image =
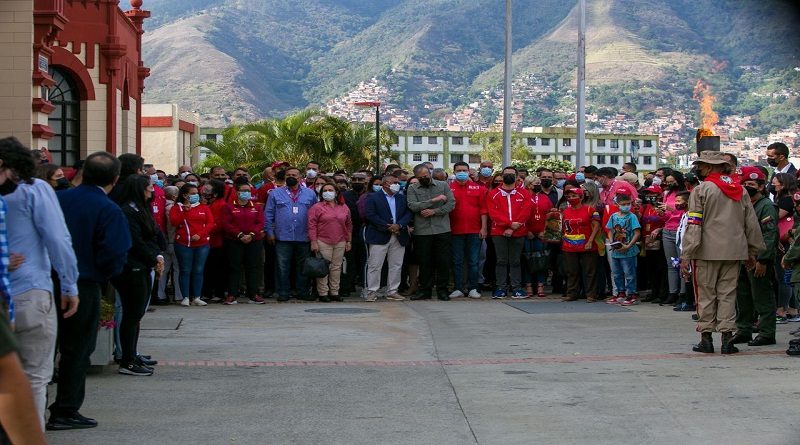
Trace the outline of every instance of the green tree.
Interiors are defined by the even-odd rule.
[[[492,162],[496,166],[501,166],[503,156],[503,135],[499,132],[479,132],[472,135],[470,142],[481,144],[482,148],[480,155],[482,160],[487,160]],[[521,136],[517,134],[512,134],[511,147],[511,159],[530,160],[531,153]]]

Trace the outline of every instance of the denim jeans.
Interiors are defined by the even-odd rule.
[[[309,255],[310,249],[310,242],[277,241],[275,249],[276,253],[277,273],[277,291],[279,297],[290,297],[290,274],[292,270],[292,262],[294,262],[296,277],[295,282],[299,297],[306,297],[309,295],[310,285],[309,279],[302,274],[302,267],[304,262]]]
[[[625,292],[629,297],[637,292],[637,256],[622,258],[612,258],[613,268],[612,266],[613,278],[617,292]]]
[[[465,234],[463,235],[453,235],[451,239],[454,282],[455,286],[455,290],[468,291],[478,288],[478,283],[479,263],[481,247],[481,240],[478,234]],[[467,288],[464,287],[464,265],[465,257],[467,264]]]
[[[174,246],[180,269],[179,280],[182,296],[192,298],[199,298],[201,294],[203,286],[204,270],[205,264],[210,251],[209,245],[197,247],[187,247],[176,243]]]

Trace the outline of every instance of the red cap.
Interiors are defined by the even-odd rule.
[[[663,192],[662,188],[660,186],[656,185],[651,185],[645,189],[645,192],[648,193],[662,194]]]
[[[744,166],[740,168],[740,181],[744,182],[748,180],[759,180],[766,181],[766,176],[759,168],[751,166]]]
[[[272,166],[271,166],[273,169],[284,165],[288,166],[290,165],[288,162],[284,161],[275,161],[277,162],[273,162]]]
[[[573,173],[569,175],[568,175],[566,179],[566,180],[571,181],[576,181],[576,175],[577,174]]]

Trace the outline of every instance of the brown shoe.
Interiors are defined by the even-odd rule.
[[[576,301],[579,299],[575,296],[567,296],[563,298],[562,299],[563,302],[569,302]]]
[[[594,303],[598,301],[598,299],[594,297],[587,297],[586,302],[589,303]]]
[[[385,297],[387,300],[394,301],[405,301],[406,299],[405,297],[399,294],[395,293],[395,294],[388,295]]]

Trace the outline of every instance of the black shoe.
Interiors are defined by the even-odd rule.
[[[694,315],[693,313],[691,317],[693,321],[698,321],[699,319],[699,315],[695,313]]]
[[[290,298],[287,296],[278,296],[276,300],[276,301],[281,302],[285,302],[289,301]]]
[[[143,365],[147,367],[152,367],[158,364],[158,360],[153,360],[147,356],[137,356],[136,361],[137,364]]]
[[[159,306],[163,306],[170,305],[170,302],[166,299],[154,299],[151,301],[151,305]]]
[[[733,332],[723,332],[722,337],[721,354],[731,354],[738,353],[739,349],[734,345],[732,341],[733,337]]]
[[[432,297],[432,295],[428,293],[420,292],[410,297],[410,300],[415,300],[413,301],[420,300],[430,300]]]
[[[752,339],[752,334],[748,334],[740,333],[737,332],[735,336],[731,339],[732,344],[740,344],[749,343]],[[774,344],[776,343],[771,343]]]
[[[329,297],[331,302],[341,302],[343,301],[343,297],[338,295],[332,295]]]
[[[438,300],[443,301],[449,301],[451,300],[449,296],[445,294],[440,294],[437,296]]]
[[[320,302],[326,302],[326,303],[331,301],[330,297],[328,296],[320,296],[319,299]]]
[[[768,337],[759,335],[754,339],[746,344],[750,346],[758,346],[775,345],[776,341],[774,337]]]
[[[136,376],[151,376],[153,373],[153,369],[141,366],[135,363],[131,363],[124,366],[120,366],[118,373],[120,374]]]
[[[713,341],[712,338],[711,333],[701,333],[701,342],[697,344],[691,349],[695,352],[708,353],[714,353]]]
[[[75,429],[83,429],[94,428],[98,426],[97,420],[85,417],[76,412],[68,416],[51,416],[46,425],[46,430],[51,431],[57,431]]]
[[[317,300],[317,298],[313,296],[309,295],[305,295],[301,296],[298,296],[298,299],[302,301],[307,301],[312,302]]]

